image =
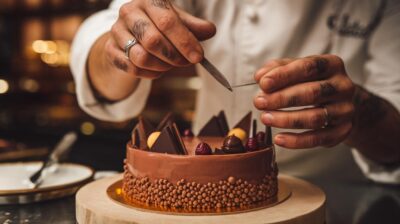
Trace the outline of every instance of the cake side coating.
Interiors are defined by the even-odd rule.
[[[189,155],[176,155],[151,152],[133,148],[129,142],[126,147],[127,153],[124,169],[123,191],[126,199],[158,207],[165,207],[191,209],[210,209],[236,207],[244,206],[263,201],[273,200],[277,192],[277,171],[272,147],[256,151],[237,154],[202,156],[195,156],[193,151],[188,151]],[[193,138],[184,138],[185,145],[190,149],[200,141],[205,139]],[[223,138],[210,138],[206,140],[213,148],[221,144]]]

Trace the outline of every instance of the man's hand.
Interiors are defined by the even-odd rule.
[[[288,148],[309,148],[319,146],[333,146],[345,140],[352,128],[352,122],[354,114],[354,106],[352,100],[354,93],[355,86],[346,73],[343,62],[339,57],[332,55],[320,55],[297,59],[286,59],[274,60],[267,63],[255,73],[255,79],[259,85],[262,91],[254,98],[254,103],[257,108],[264,111],[261,116],[262,123],[275,127],[294,129],[312,129],[301,133],[279,133],[274,138],[275,144]],[[284,108],[295,107],[298,106],[309,106],[299,110],[279,110]]]
[[[109,60],[113,62],[116,67],[129,72],[135,76],[145,78],[153,78],[157,77],[164,72],[174,67],[178,67],[187,66],[191,64],[197,63],[203,58],[203,50],[198,40],[208,39],[215,34],[215,26],[209,22],[192,16],[174,6],[167,0],[136,0],[125,4],[120,9],[118,19],[111,29],[111,37],[106,44]],[[125,58],[123,49],[129,39],[136,38],[139,43],[133,46],[130,50],[130,59]]]
[[[167,0],[135,0],[125,4],[120,8],[118,20],[113,25],[111,31],[99,38],[93,46],[89,55],[88,64],[88,73],[93,85],[99,94],[109,100],[120,100],[128,96],[135,90],[140,78],[154,79],[169,70],[175,67],[185,67],[199,62],[203,57],[203,50],[199,41],[207,39],[211,37],[215,34],[216,30],[215,26],[210,22],[194,17],[173,5]],[[131,47],[129,53],[129,59],[124,55],[124,48],[128,41],[134,38],[139,42]]]

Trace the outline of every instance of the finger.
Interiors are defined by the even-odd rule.
[[[135,75],[137,77],[141,78],[154,79],[159,77],[162,73],[160,72],[143,69],[136,66],[128,59],[126,57],[119,47],[115,42],[115,41],[112,40],[107,42],[105,47],[107,52],[106,56],[108,60],[107,61],[118,69],[127,73]]]
[[[190,62],[194,64],[200,62],[203,57],[203,50],[199,42],[190,30],[185,26],[168,0],[158,0],[156,1],[145,1],[145,5],[144,9],[146,13],[150,18],[158,29],[186,59]]]
[[[288,87],[273,93],[268,93],[260,92],[254,99],[254,103],[255,107],[261,110],[274,110],[291,107],[323,104],[332,101],[339,100],[343,98],[348,98],[351,94],[354,88],[351,82],[348,78],[344,79],[339,75],[331,78],[331,79],[323,81],[303,83]]]
[[[216,28],[214,24],[210,22],[196,17],[191,15],[183,10],[176,6],[174,6],[174,7],[183,23],[194,35],[199,41],[202,41],[210,38],[214,36],[216,32]]]
[[[352,127],[352,123],[348,122],[338,126],[334,127],[317,130],[308,131],[301,133],[290,133],[286,132],[277,134],[274,138],[274,143],[280,146],[287,148],[295,149],[306,148],[311,148],[321,146],[331,147],[338,144],[346,139],[346,138],[350,132]]]
[[[128,32],[136,38],[146,51],[165,62],[174,66],[185,66],[190,63],[185,59],[162,33],[160,33],[158,29],[143,11],[134,9],[131,13],[124,16],[124,22]]]
[[[283,65],[285,65],[293,61],[294,59],[289,58],[285,58],[283,59],[279,59],[271,60],[267,62],[258,70],[256,72],[254,76],[255,81],[256,81],[258,84],[260,80],[262,76],[263,76],[267,73],[273,69]]]
[[[350,102],[342,102],[338,103],[330,104],[324,106],[327,111],[327,115],[323,107],[310,108],[293,111],[273,111],[263,112],[261,115],[261,121],[266,125],[280,128],[297,129],[319,129],[323,127],[327,123],[332,126],[336,126],[345,122],[350,122],[353,116],[354,110],[353,104]]]
[[[334,68],[337,68],[340,59],[338,57],[330,55],[323,55],[319,56],[308,57],[299,59],[294,61],[283,66],[277,67],[271,70],[261,78],[260,82],[260,87],[263,91],[268,92],[272,92],[290,85],[307,81],[311,81],[320,80],[329,77],[329,74],[333,74]]]

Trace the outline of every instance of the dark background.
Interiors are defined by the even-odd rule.
[[[29,149],[40,147],[51,149],[63,134],[71,130],[77,131],[80,136],[73,149],[70,161],[84,163],[98,169],[120,169],[125,150],[124,146],[130,136],[130,132],[135,123],[136,119],[118,123],[99,121],[85,114],[78,106],[75,93],[75,87],[69,67],[69,53],[72,40],[79,26],[85,18],[95,12],[108,7],[110,0],[0,0],[0,139],[7,140]],[[151,99],[142,114],[156,124],[169,110],[175,113],[179,127],[188,127],[193,115],[196,87],[193,83],[198,81],[194,74],[182,74],[155,81],[151,93]],[[38,155],[24,160],[40,159],[44,155]],[[98,159],[101,163],[89,162]]]

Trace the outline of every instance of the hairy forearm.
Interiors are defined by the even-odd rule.
[[[107,41],[110,34],[106,33],[97,40],[93,46],[89,54],[88,62],[87,67],[88,71],[88,75],[93,87],[97,94],[111,101],[117,101],[125,98],[131,94],[136,88],[140,80],[140,79],[135,77],[131,74],[124,70],[124,64],[120,63],[116,60],[111,60],[108,58],[104,49]]]
[[[356,108],[355,117],[353,124],[353,129],[350,135],[345,143],[355,148],[361,153],[368,158],[381,164],[390,165],[400,163],[400,113],[387,101],[369,92],[361,87],[357,86],[357,90],[354,99],[354,103]]]

